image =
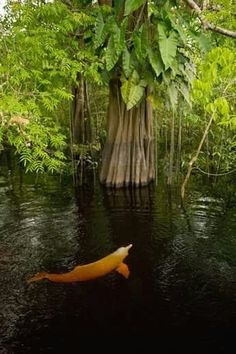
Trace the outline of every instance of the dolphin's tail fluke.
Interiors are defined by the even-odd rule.
[[[39,281],[46,278],[48,274],[49,273],[43,272],[39,272],[41,273],[37,273],[36,275],[26,281],[29,283],[37,281]]]

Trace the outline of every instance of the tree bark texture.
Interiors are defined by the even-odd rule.
[[[72,119],[72,131],[73,143],[78,144],[86,144],[92,142],[92,136],[91,115],[89,103],[87,83],[84,79],[80,77],[78,81],[79,83],[77,87],[74,90],[73,112]]]
[[[117,188],[131,186],[136,187],[146,185],[154,179],[155,172],[154,163],[153,125],[153,116],[151,103],[145,98],[139,105],[128,110],[121,97],[120,88],[121,84],[119,79],[110,81],[110,93],[107,120],[107,140],[104,147],[102,159],[102,164],[100,176],[100,181],[107,186]]]

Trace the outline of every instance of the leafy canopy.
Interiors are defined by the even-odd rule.
[[[97,8],[97,15],[94,32],[94,48],[105,64],[106,77],[110,78],[119,75],[123,84],[121,90],[123,99],[127,106],[127,110],[131,109],[140,102],[144,96],[146,86],[153,86],[162,82],[178,91],[182,95],[187,98],[186,92],[188,92],[193,74],[189,73],[195,69],[191,67],[191,53],[197,39],[196,30],[193,35],[195,25],[191,19],[186,13],[182,7],[176,5],[176,1],[154,1],[135,0],[131,1],[115,1],[113,7],[101,6]]]

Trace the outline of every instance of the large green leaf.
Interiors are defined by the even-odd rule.
[[[171,82],[168,86],[167,90],[169,97],[171,107],[173,111],[175,111],[177,106],[178,100],[178,91],[176,86],[174,82]]]
[[[119,58],[119,53],[116,51],[114,39],[113,35],[111,35],[108,42],[108,46],[107,46],[105,58],[106,58],[106,67],[109,72],[114,67],[117,62]]]
[[[158,52],[159,51],[155,51],[150,48],[148,50],[148,55],[149,61],[157,77],[164,71],[164,66],[161,58]]]
[[[97,48],[104,43],[107,33],[105,26],[105,25],[102,14],[100,12],[97,17],[95,25],[95,29],[94,44],[95,48]]]
[[[134,35],[133,33],[133,40],[135,52],[137,58],[140,63],[142,64],[144,60],[142,52],[141,39],[139,35],[139,33],[135,33]]]
[[[179,91],[185,100],[189,105],[191,108],[192,106],[189,93],[190,93],[190,89],[188,84],[182,81],[183,82],[179,82],[177,87]]]
[[[145,58],[147,55],[147,50],[150,46],[149,40],[148,37],[148,29],[146,24],[143,24],[140,29],[141,31],[140,37],[141,39],[141,44],[142,56]]]
[[[176,56],[177,46],[178,42],[177,41],[176,34],[173,30],[170,34],[169,37],[166,36],[164,27],[160,24],[158,26],[159,42],[159,46],[162,59],[166,70],[170,67]]]
[[[126,0],[125,5],[125,11],[124,15],[127,16],[131,13],[136,10],[143,4],[145,0]]]
[[[116,15],[120,15],[121,12],[124,4],[125,0],[117,0],[119,1],[115,0],[117,1],[113,1],[113,5],[114,11]]]
[[[127,48],[125,48],[123,52],[122,61],[122,65],[124,73],[127,78],[129,77],[133,69],[131,53],[129,52]]]
[[[141,99],[143,96],[144,91],[144,87],[139,85],[129,85],[131,84],[127,81],[125,82],[124,82],[121,88],[122,96],[124,100],[126,99],[127,110],[129,110],[135,106]]]
[[[187,42],[187,35],[185,33],[183,28],[180,24],[180,23],[183,24],[184,22],[183,18],[176,14],[173,16],[169,11],[168,14],[168,18],[170,19],[172,26],[178,33],[180,37],[184,44],[185,43]]]
[[[120,55],[123,50],[125,46],[125,32],[123,27],[119,27],[116,23],[113,26],[113,33],[114,39],[115,49],[118,55]]]
[[[138,73],[134,70],[132,75],[128,80],[124,80],[122,84],[121,91],[122,97],[127,106],[127,110],[129,110],[139,103],[143,96],[145,87],[146,87],[146,83],[144,80],[140,80],[139,77]]]
[[[150,46],[148,39],[147,27],[144,25],[142,25],[139,30],[133,34],[133,40],[136,56],[138,60],[142,65],[147,55],[147,51]]]
[[[124,20],[120,28],[119,26],[118,26],[114,18],[112,18],[106,23],[106,27],[109,28],[111,34],[109,39],[105,57],[106,57],[106,66],[108,71],[109,71],[114,67],[118,60],[121,54],[125,47],[125,25]]]

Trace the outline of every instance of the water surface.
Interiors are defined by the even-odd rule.
[[[184,209],[180,202],[178,194],[162,186],[126,191],[106,191],[97,184],[74,189],[70,182],[60,181],[57,177],[37,180],[33,177],[16,173],[2,161],[0,176],[0,353],[72,353],[74,345],[78,346],[78,337],[115,336],[119,338],[138,336],[149,336],[162,341],[168,346],[190,353],[232,353],[230,345],[234,343],[236,319],[236,209],[233,194],[227,195],[208,188],[196,187],[189,193]],[[133,247],[127,260],[131,273],[129,280],[114,272],[101,279],[85,283],[57,284],[44,281],[28,285],[25,280],[39,271],[65,272],[76,265],[94,261],[123,246],[132,243]],[[186,345],[188,339],[194,343],[189,351]]]

